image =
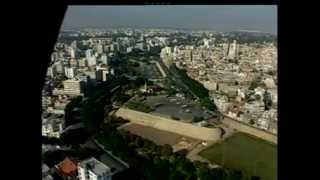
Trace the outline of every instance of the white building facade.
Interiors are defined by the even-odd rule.
[[[111,169],[107,166],[94,158],[90,158],[79,163],[78,166],[78,179],[81,180],[112,180],[112,178]]]

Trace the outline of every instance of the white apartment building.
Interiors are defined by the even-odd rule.
[[[82,94],[81,87],[81,81],[77,80],[70,79],[68,80],[63,81],[64,90],[64,94],[69,95],[73,95],[77,96]]]
[[[68,52],[70,56],[72,59],[75,58],[75,51],[73,47],[68,47]]]
[[[42,164],[42,180],[54,180],[52,176],[50,175],[50,171],[49,167],[45,164]]]
[[[172,52],[171,47],[166,47],[161,49],[160,57],[163,58],[167,56],[171,56],[172,54]]]
[[[87,57],[87,65],[90,67],[96,65],[96,57],[94,56],[90,56],[92,57]]]
[[[127,47],[126,50],[127,53],[133,52],[132,51],[133,48],[131,47]]]
[[[75,78],[74,77],[74,69],[70,67],[65,67],[64,70],[65,76],[69,79]]]
[[[101,59],[102,63],[108,65],[108,58],[106,54],[103,54],[101,57]]]
[[[63,66],[61,62],[56,62],[53,66],[54,68],[57,73],[63,73]]]
[[[96,50],[98,54],[102,54],[103,52],[103,45],[102,44],[98,44],[96,47]]]
[[[112,176],[111,169],[107,166],[94,158],[90,158],[88,159],[83,161],[78,164],[78,176],[79,180],[112,180]]]
[[[48,67],[47,72],[46,76],[47,75],[49,77],[53,78],[54,76],[53,68],[52,67]]]
[[[229,59],[233,59],[236,58],[237,54],[237,50],[238,52],[237,47],[238,47],[235,39],[232,44],[229,45],[228,56]]]
[[[86,55],[87,60],[89,58],[93,55],[93,53],[91,49],[88,49],[88,51],[87,49],[85,53]]]
[[[42,136],[51,137],[60,138],[61,135],[63,131],[64,127],[64,120],[63,115],[54,115],[47,117],[43,117],[42,120]]]

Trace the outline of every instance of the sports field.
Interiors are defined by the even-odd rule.
[[[224,166],[224,167],[242,170],[244,175],[247,177],[250,177],[254,175],[259,176],[263,180],[277,180],[277,146],[266,141],[257,138],[247,134],[241,133],[236,133],[222,142],[214,145],[206,149],[199,153],[199,155],[217,164]]]

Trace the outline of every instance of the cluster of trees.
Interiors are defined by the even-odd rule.
[[[66,126],[68,126],[76,123],[81,122],[79,118],[80,116],[80,111],[75,111],[75,108],[81,108],[82,104],[82,97],[80,96],[77,97],[71,100],[66,106],[64,112],[65,110],[65,122]]]
[[[110,102],[113,102],[117,104],[122,104],[128,101],[131,97],[131,96],[124,94],[125,89],[122,87],[120,87],[120,89],[114,92],[113,95],[112,95],[110,100],[112,101]]]
[[[173,65],[169,68],[173,69],[171,70],[175,72],[183,82],[200,100],[200,105],[212,111],[216,111],[217,109],[216,105],[214,103],[209,97],[209,91],[199,82],[193,79],[188,76],[185,69],[179,69]]]
[[[276,40],[276,36],[268,34],[256,34],[245,32],[232,32],[232,33],[228,35],[229,39],[237,40],[237,42],[241,44],[246,43],[257,43],[261,44],[265,42],[270,43],[274,43]]]
[[[203,98],[201,98],[200,101],[201,106],[205,107],[210,110],[212,111],[216,111],[217,109],[217,107],[212,100],[211,100],[207,97]]]
[[[112,153],[129,163],[130,167],[134,168],[145,179],[161,180],[166,179],[170,180],[181,179],[195,180],[199,178],[202,180],[213,179],[219,179],[223,180],[228,179],[240,180],[242,177],[240,171],[220,169],[222,168],[214,169],[208,168],[208,164],[199,162],[194,163],[187,159],[186,156],[187,151],[183,150],[179,152],[174,153],[172,147],[169,145],[165,145],[161,146],[157,145],[151,141],[140,137],[125,131],[118,131],[117,128],[119,124],[115,125],[119,118],[112,117],[112,119],[104,126],[103,131],[96,136],[97,140],[105,146],[105,148],[112,151]]]
[[[88,97],[86,101],[83,101],[83,104],[81,112],[80,111],[82,121],[84,124],[88,129],[89,133],[93,133],[97,131],[104,120],[104,116],[105,117],[107,112],[111,110],[112,106],[112,104],[111,100],[112,94],[110,91],[114,88],[118,86],[123,86],[127,84],[128,84],[129,80],[128,79],[124,77],[120,77],[120,78],[113,80],[108,81],[105,83],[103,83],[94,88],[92,92]]]
[[[204,120],[205,119],[201,116],[197,116],[193,117],[192,121],[193,119],[193,122],[199,122]]]
[[[184,83],[186,85],[187,85],[190,90],[199,98],[204,98],[209,96],[208,91],[202,84],[197,81],[193,79],[188,76],[185,69],[179,69],[174,65],[173,64],[170,68],[175,72]]]

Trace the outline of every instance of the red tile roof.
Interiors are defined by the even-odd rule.
[[[77,171],[77,163],[73,161],[68,158],[66,158],[61,162],[57,165],[57,167],[58,171],[63,175],[71,176],[76,175]]]

